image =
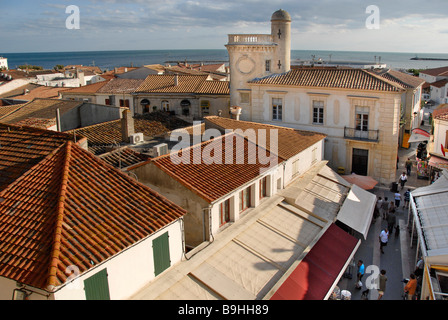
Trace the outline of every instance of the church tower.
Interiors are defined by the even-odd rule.
[[[230,78],[230,100],[231,106],[240,106],[242,111],[241,120],[251,119],[251,96],[250,87],[246,84],[250,80],[274,74],[284,73],[290,70],[291,34],[291,18],[288,12],[280,9],[273,13],[271,17],[271,34],[229,34],[227,48],[229,56]]]

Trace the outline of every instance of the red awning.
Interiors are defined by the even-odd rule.
[[[334,224],[332,224],[290,275],[273,295],[270,300],[323,300],[329,291],[333,289],[334,284],[339,280],[348,263],[352,258],[359,245],[360,241],[343,230]]]

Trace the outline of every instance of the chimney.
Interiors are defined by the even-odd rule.
[[[174,79],[174,86],[178,86],[178,74],[175,74]]]
[[[135,133],[134,124],[134,120],[129,109],[125,109],[122,114],[123,116],[121,120],[121,127],[122,141],[126,143],[128,143],[131,135]]]

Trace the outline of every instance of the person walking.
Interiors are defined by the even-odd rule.
[[[398,192],[397,192],[394,194],[395,206],[397,209],[400,207],[401,198],[401,194]]]
[[[387,228],[383,229],[385,230],[382,230],[379,236],[380,246],[380,250],[384,255],[383,247],[386,246],[387,246],[389,234],[389,232]]]
[[[388,226],[387,229],[391,232],[393,232],[395,224],[396,224],[396,219],[395,210],[392,210],[392,211],[388,213],[387,222]]]
[[[401,187],[401,189],[402,191],[404,187],[406,182],[407,182],[407,176],[405,172],[402,172],[401,176],[399,178],[399,183]]]
[[[387,279],[386,272],[383,268],[380,272],[380,274],[378,279],[379,283],[378,288],[378,300],[380,300],[384,295],[386,289],[386,285]]]
[[[385,197],[383,202],[382,203],[382,213],[381,211],[382,219],[386,220],[385,219],[387,218],[388,206],[389,206],[388,199],[389,198]]]
[[[387,214],[393,211],[395,212],[395,210],[396,210],[394,201],[390,201],[388,207],[387,213],[386,216],[386,220],[387,218]]]
[[[406,189],[408,190],[404,193],[404,203],[403,208],[407,208],[409,207],[410,195],[410,189]]]
[[[407,172],[408,177],[409,176],[411,175],[411,171],[413,163],[411,159],[409,157],[405,163],[406,168]]]
[[[358,265],[357,263],[358,268],[357,275],[356,289],[361,289],[362,287],[362,278],[365,272],[365,267],[362,260],[358,260]]]
[[[409,300],[413,300],[417,287],[417,280],[415,275],[413,274],[410,275],[410,280],[409,280],[404,288],[405,295],[406,293],[407,295],[407,299]]]

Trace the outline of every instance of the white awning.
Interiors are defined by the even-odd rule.
[[[376,203],[376,195],[364,190],[356,185],[353,185],[339,212],[336,219],[363,235],[366,240],[367,234],[370,226]]]

